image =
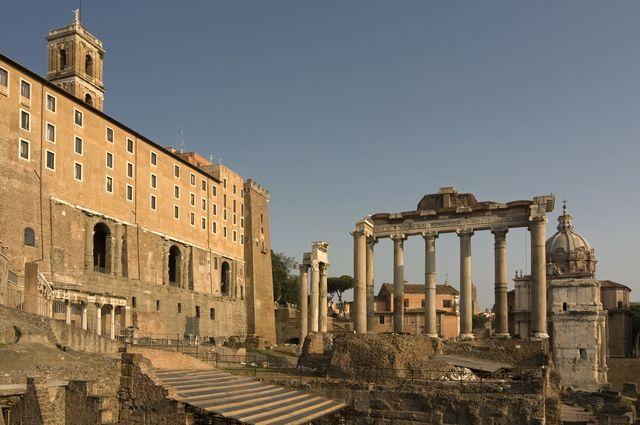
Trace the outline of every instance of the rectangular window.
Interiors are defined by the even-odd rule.
[[[192,172],[190,175],[190,184],[193,186],[195,186],[196,182],[195,184],[195,176]]]
[[[225,179],[227,178],[223,179],[223,186],[226,190],[227,184],[227,180]]]
[[[210,320],[215,320],[215,308],[210,308]]]
[[[46,168],[51,169],[49,170],[55,171],[55,153],[47,150],[46,153]]]
[[[106,140],[111,143],[114,143],[114,130],[108,127],[106,129]]]
[[[227,235],[227,228],[225,225],[223,228],[223,237],[225,237],[226,239]]]
[[[217,190],[216,186],[212,186],[212,196],[215,196],[213,197],[217,196]]]
[[[27,112],[21,109],[20,114],[20,127],[21,129],[26,131],[30,131],[30,114]]]
[[[83,140],[79,137],[76,136],[75,139],[74,146],[74,150],[76,154],[81,155],[83,154]]]
[[[134,143],[132,139],[127,138],[127,151],[130,153],[134,153]]]
[[[237,215],[235,214],[233,214],[233,225],[236,225],[237,223]]]
[[[7,87],[8,89],[8,71],[2,68],[0,68],[0,86],[6,89]]]
[[[244,228],[244,220],[241,216],[240,223],[240,227],[243,228]]]
[[[233,194],[236,194],[236,188],[237,190],[235,183],[233,186]]]
[[[227,197],[225,193],[223,196],[223,207],[226,208],[227,206]]]
[[[74,162],[74,178],[79,181],[82,181],[83,177],[83,175],[82,164],[76,162],[75,164]]]
[[[218,268],[218,257],[214,257],[214,269],[217,270]]]
[[[130,178],[134,178],[134,167],[132,163],[128,162],[127,163],[127,177]]]
[[[226,220],[227,220],[227,211],[225,208],[223,211],[223,219]]]
[[[79,126],[82,127],[83,125],[83,113],[80,111],[76,109],[75,111],[74,109],[74,123]]]
[[[382,315],[380,315],[379,318],[379,324],[385,324],[385,317]]]
[[[201,200],[201,209],[204,211],[206,211],[207,207],[207,200],[203,198]]]
[[[191,206],[195,206],[195,195],[194,193],[190,193],[190,204]]]
[[[237,240],[237,233],[234,229],[233,231],[233,241],[236,242]]]
[[[150,200],[150,207],[152,210],[156,210],[157,206],[156,196],[155,195],[151,195]]]
[[[160,300],[156,300],[156,311],[160,311]]]
[[[106,191],[109,193],[113,193],[113,178],[109,176],[107,176],[106,179]]]
[[[136,308],[137,306],[136,299],[135,295],[131,300],[131,304],[132,308]]]
[[[244,244],[244,236],[242,233],[240,236],[240,244]]]
[[[201,220],[201,228],[202,230],[206,230],[207,228],[206,222],[206,218],[202,217]]]
[[[174,206],[174,217],[175,219],[179,219],[179,206],[175,205]]]
[[[407,308],[409,307],[409,300],[405,299],[403,303],[404,307]]]
[[[154,174],[150,174],[150,185],[152,189],[157,189],[157,176]]]
[[[181,314],[182,312],[182,308],[181,303],[177,303],[177,310],[178,314]]]
[[[452,307],[452,301],[450,300],[443,300],[443,308],[448,308]]]
[[[212,209],[214,217],[215,216],[217,216],[217,206],[216,204],[212,204]]]
[[[50,123],[47,123],[46,128],[46,139],[50,142],[55,143],[56,139],[56,129],[54,125]]]
[[[151,165],[156,166],[157,166],[157,154],[155,152],[151,152],[150,155],[150,161]]]
[[[216,222],[212,222],[212,232],[215,234],[217,234],[217,224]]]
[[[233,200],[233,212],[236,213],[237,209],[237,205],[236,200]]]
[[[180,167],[177,165],[175,165],[174,168],[174,176],[177,178],[181,177],[180,176]]]
[[[47,94],[46,99],[46,106],[47,110],[53,113],[56,113],[56,99],[53,95],[49,94]]]
[[[106,166],[107,168],[112,170],[114,166],[113,154],[110,152],[106,152]]]
[[[205,180],[202,180],[201,183],[201,187],[203,191],[207,191],[206,190],[207,185]]]
[[[179,199],[180,197],[180,187],[176,185],[174,185],[174,197],[175,199]]]
[[[190,224],[193,226],[195,226],[195,215],[192,211],[190,214]]]
[[[200,318],[200,308],[199,306],[195,306],[195,314],[196,318]]]
[[[31,99],[31,85],[28,81],[21,80],[21,96],[27,98],[27,99]]]
[[[126,199],[129,201],[133,201],[133,186],[132,186],[128,184],[126,186]]]
[[[22,159],[26,160],[30,160],[30,144],[27,140],[20,139],[19,144],[19,157]]]

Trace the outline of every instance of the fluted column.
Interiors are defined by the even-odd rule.
[[[375,325],[374,302],[374,246],[377,241],[377,239],[373,237],[367,237],[366,244],[366,300],[367,332],[372,333],[374,330]]]
[[[311,279],[310,302],[310,312],[311,316],[310,329],[311,332],[319,332],[319,322],[318,318],[319,314],[319,286],[320,274],[319,276],[320,269],[318,261],[311,261]]]
[[[397,235],[391,235],[394,245],[394,332],[399,333],[403,333],[404,329],[404,253],[403,243],[406,238],[402,233]]]
[[[537,218],[530,224],[529,229],[531,236],[531,333],[534,338],[548,338],[547,329],[547,287],[546,283],[545,250],[546,228],[547,218]]]
[[[320,269],[320,277],[319,300],[319,331],[326,333],[327,331],[327,324],[328,316],[327,318],[328,300],[328,289],[327,285],[328,269],[329,265],[326,263],[322,263]]]
[[[494,257],[495,279],[494,293],[495,295],[495,322],[496,324],[494,337],[509,337],[508,327],[507,282],[506,245],[506,238],[507,228],[492,229],[494,237]]]
[[[354,311],[350,313],[354,319],[354,328],[357,333],[366,333],[367,329],[366,316],[366,237],[364,232],[360,230],[355,230],[352,234],[354,238],[354,279],[355,283],[354,294]]]
[[[308,283],[307,279],[308,271],[308,265],[302,264],[299,266],[300,274],[299,307],[300,328],[299,343],[302,346],[307,335],[308,331],[308,300],[307,287]]]
[[[473,234],[473,230],[461,230],[457,232],[460,239],[460,285],[461,307],[461,329],[460,334],[461,338],[469,339],[473,338],[472,320],[473,310],[472,270],[471,249],[471,237]]]
[[[436,300],[436,264],[435,241],[438,236],[437,233],[425,233],[423,236],[425,240],[425,302],[424,306],[425,316],[425,334],[430,337],[438,337],[437,329]]]

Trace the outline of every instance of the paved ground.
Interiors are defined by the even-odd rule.
[[[155,373],[166,388],[171,389],[177,393],[176,399],[195,407],[246,423],[263,425],[270,424],[302,424],[336,412],[345,407],[344,403],[331,400],[308,393],[289,389],[274,385],[266,384],[252,378],[234,375],[218,370],[162,370]]]

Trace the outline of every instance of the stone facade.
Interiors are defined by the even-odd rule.
[[[227,167],[212,163],[195,153],[184,153],[158,145],[59,87],[59,81],[52,77],[54,84],[0,54],[0,72],[6,72],[6,86],[0,85],[0,213],[0,244],[8,260],[8,269],[24,280],[25,263],[37,262],[39,270],[54,287],[90,294],[107,294],[124,298],[130,313],[126,325],[137,325],[139,333],[153,336],[183,334],[220,337],[253,333],[275,341],[268,204],[269,193],[253,181],[245,179]],[[50,57],[50,66],[58,59]],[[76,22],[66,29],[78,27]]]

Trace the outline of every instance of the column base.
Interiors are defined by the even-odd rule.
[[[533,335],[532,339],[548,339],[549,337],[549,335],[545,332],[535,332]]]
[[[466,340],[471,340],[475,339],[475,337],[474,335],[469,333],[470,334],[461,334],[460,337],[461,339]]]
[[[511,337],[509,333],[494,333],[492,336],[492,338],[499,339],[510,339]]]
[[[427,337],[432,338],[439,339],[438,335],[436,334],[426,334]]]

